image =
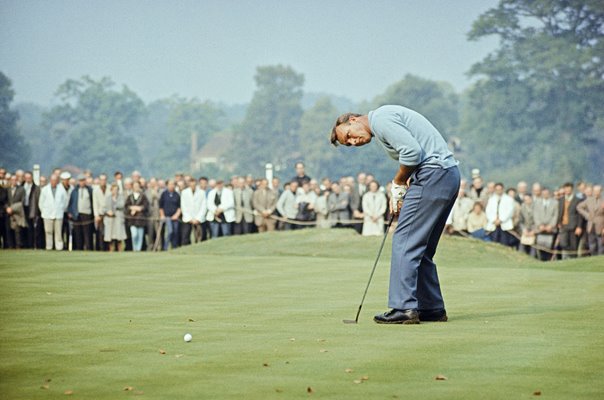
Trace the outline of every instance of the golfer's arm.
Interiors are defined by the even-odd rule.
[[[393,180],[395,184],[402,185],[406,184],[408,180],[411,175],[415,170],[418,166],[409,166],[403,165],[401,164]]]

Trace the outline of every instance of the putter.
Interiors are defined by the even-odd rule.
[[[356,317],[354,320],[345,319],[342,321],[346,324],[358,324],[359,317],[365,298],[373,276],[381,254],[383,248],[389,231],[395,216],[393,212],[390,218],[380,247],[368,281],[360,304],[357,312]]]

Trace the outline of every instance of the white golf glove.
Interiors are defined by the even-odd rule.
[[[397,212],[399,203],[401,203],[407,191],[408,187],[407,185],[399,185],[392,181],[391,186],[391,207],[393,212]]]

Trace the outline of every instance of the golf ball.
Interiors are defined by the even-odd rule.
[[[192,339],[192,335],[188,333],[184,335],[184,341],[186,342],[190,342]]]

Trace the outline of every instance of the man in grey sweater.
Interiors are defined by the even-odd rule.
[[[457,163],[438,130],[421,114],[401,106],[387,105],[370,112],[366,115],[347,113],[337,119],[331,134],[331,143],[335,145],[362,146],[368,143],[375,137],[389,156],[398,162],[399,166],[392,183],[390,208],[392,212],[400,215],[393,239],[388,307],[392,310],[375,316],[374,321],[378,323],[395,324],[416,324],[422,321],[446,321],[447,317],[436,268],[433,258],[448,216],[458,194],[460,179]]]

